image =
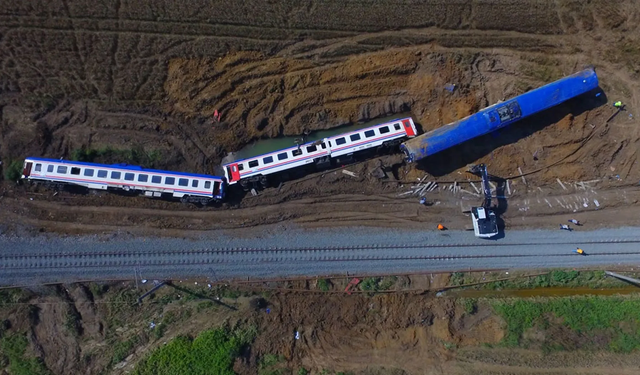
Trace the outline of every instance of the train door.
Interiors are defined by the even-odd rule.
[[[23,175],[22,178],[25,178],[29,177],[32,169],[32,162],[25,162],[22,174]]]
[[[406,119],[402,121],[404,127],[407,135],[409,137],[414,137],[416,134],[417,133],[415,127],[413,123],[410,119]]]
[[[240,175],[237,163],[226,166],[228,167],[227,168],[227,173],[229,181],[227,182],[231,183],[234,183],[240,180]]]

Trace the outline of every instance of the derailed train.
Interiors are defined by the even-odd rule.
[[[271,177],[309,166],[323,168],[350,160],[355,156],[370,150],[400,146],[409,162],[416,161],[471,139],[510,125],[519,120],[591,91],[598,87],[598,79],[594,69],[589,68],[513,98],[486,108],[472,115],[419,136],[413,120],[409,117],[401,118],[354,131],[238,160],[226,158],[221,166],[223,177],[148,169],[120,164],[109,165],[30,157],[25,160],[22,178],[36,182],[51,185],[73,185],[92,189],[126,191],[152,197],[176,198],[188,202],[206,203],[223,200],[227,187],[238,183],[246,190],[253,185],[267,186]]]
[[[227,186],[239,183],[245,190],[256,183],[266,188],[270,177],[308,166],[324,168],[336,163],[346,161],[367,150],[396,148],[404,139],[414,137],[417,133],[413,120],[408,117],[394,120],[361,129],[240,160],[230,161],[222,165],[224,177],[148,169],[137,166],[118,164],[111,165],[30,157],[25,159],[22,176],[23,179],[50,186],[78,186],[90,189],[122,191],[153,197],[179,199],[184,202],[190,202],[206,204],[211,201],[220,201],[224,199]]]

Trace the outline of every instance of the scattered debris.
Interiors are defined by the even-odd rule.
[[[596,206],[596,207],[600,207],[599,201],[597,199],[593,199],[595,200],[593,201]]]
[[[526,185],[527,183],[523,173],[520,167],[518,165],[518,170],[521,178],[524,184]]]
[[[563,190],[567,190],[567,189],[563,183],[561,182],[559,178],[556,179],[557,181],[563,189]]]
[[[627,282],[632,284],[636,286],[640,286],[640,280],[633,278],[621,275],[613,272],[607,271],[605,271],[605,274]]]
[[[507,194],[510,195],[511,195],[510,184],[509,180],[507,178],[506,182],[506,186]]]
[[[387,178],[387,174],[385,173],[381,167],[378,167],[374,169],[369,173],[374,177],[381,179]]]
[[[252,196],[256,196],[258,195],[256,190],[253,188],[252,187],[251,192]]]
[[[470,191],[460,188],[459,191],[465,193],[470,194],[468,195],[472,195],[476,197],[481,197],[481,195],[476,193],[474,193]]]
[[[355,178],[359,177],[355,173],[345,169],[341,171],[343,172],[342,173],[350,176]]]
[[[533,155],[533,160],[536,161],[538,160],[538,150],[536,150]]]
[[[479,190],[474,183],[470,181],[470,185],[473,187],[477,194],[481,193],[480,192]]]
[[[445,84],[444,88],[451,93],[455,92],[456,86],[455,84],[448,83],[446,84]]]
[[[299,331],[296,331],[295,334],[295,339],[298,340],[300,339],[300,335]]]

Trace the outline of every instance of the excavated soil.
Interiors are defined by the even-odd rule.
[[[96,162],[137,162],[144,166],[213,174],[224,155],[258,139],[290,135],[408,111],[425,132],[492,104],[594,64],[605,94],[597,98],[581,98],[490,135],[468,142],[414,165],[404,166],[399,156],[380,159],[392,182],[375,180],[367,174],[379,160],[347,167],[359,171],[358,179],[331,171],[318,177],[295,181],[252,198],[233,191],[225,205],[202,210],[170,203],[100,194],[70,196],[3,182],[0,221],[8,231],[28,229],[63,232],[97,232],[131,228],[138,232],[173,229],[168,235],[185,235],[184,231],[237,228],[287,221],[313,225],[414,225],[446,219],[455,227],[463,227],[468,219],[450,213],[451,207],[461,204],[462,196],[432,196],[440,205],[424,211],[414,206],[417,199],[401,200],[396,195],[404,191],[394,179],[411,182],[427,173],[441,181],[464,181],[466,164],[485,162],[493,175],[504,177],[527,173],[526,184],[513,195],[524,202],[552,194],[563,196],[569,193],[555,182],[557,178],[567,183],[600,179],[598,187],[611,196],[638,183],[640,173],[637,164],[640,133],[635,111],[640,107],[638,76],[640,5],[633,1],[514,1],[499,0],[445,4],[439,1],[398,4],[388,1],[362,2],[312,1],[302,6],[293,2],[218,2],[177,7],[171,2],[120,2],[95,5],[80,0],[44,2],[4,2],[0,12],[0,154],[5,172],[11,161],[30,156],[71,158],[81,150],[117,149],[97,157]],[[569,214],[574,210],[546,212],[544,202],[538,207],[526,204],[526,211],[506,210],[505,219],[509,225],[540,226],[550,214]],[[626,215],[617,215],[617,208],[635,204],[637,200],[614,199],[599,211],[593,225],[625,224]],[[628,107],[607,124],[614,100],[622,100]],[[446,83],[457,84],[453,94],[443,89]],[[373,200],[384,204],[358,209]],[[239,209],[230,221],[227,208]],[[354,213],[345,213],[345,204],[354,206]],[[221,123],[212,118],[216,109],[221,115]],[[131,208],[123,218],[120,207]]]
[[[78,284],[39,288],[35,291],[3,291],[0,311],[3,321],[3,335],[25,334],[29,343],[27,355],[41,358],[46,366],[55,374],[129,374],[138,361],[176,336],[187,335],[194,337],[204,330],[221,327],[254,327],[258,335],[235,362],[234,369],[238,374],[272,373],[295,374],[303,367],[315,374],[345,372],[359,375],[424,374],[633,374],[640,364],[636,355],[591,352],[587,361],[579,350],[544,353],[539,348],[511,349],[498,345],[505,334],[506,323],[491,309],[488,299],[473,300],[478,305],[471,313],[466,307],[465,300],[437,296],[434,292],[421,293],[401,291],[405,289],[436,289],[448,284],[449,274],[402,276],[397,278],[393,293],[371,295],[364,293],[350,295],[335,292],[343,290],[349,279],[331,281],[333,292],[319,292],[314,280],[285,282],[287,288],[306,289],[314,292],[267,291],[248,297],[222,297],[223,306],[201,299],[203,295],[216,296],[206,289],[185,280],[176,282],[176,287],[165,286],[140,305],[135,303],[137,297],[152,287],[129,284],[87,285]],[[597,345],[599,338],[579,334],[567,329],[560,321],[545,331],[564,343],[570,340],[577,345]],[[264,368],[264,357],[279,358],[271,367]],[[605,336],[602,347],[608,346]]]

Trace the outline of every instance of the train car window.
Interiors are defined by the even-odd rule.
[[[277,155],[279,161],[280,160],[284,160],[288,158],[287,153],[285,152],[283,153],[281,153]]]
[[[162,178],[163,177],[155,175],[157,176],[152,176],[152,183],[161,184],[161,182]]]
[[[36,164],[35,167],[35,172],[41,172],[42,164]]]
[[[321,144],[320,143],[322,149],[326,149],[327,146],[326,145],[323,141]]]
[[[270,156],[263,158],[263,164],[268,164],[273,162],[273,156]]]
[[[174,185],[175,181],[175,178],[173,177],[166,177],[165,180],[165,184],[168,185]]]
[[[67,172],[67,167],[65,166],[58,166],[57,171],[57,173],[62,174],[66,174]]]
[[[135,176],[134,177],[134,173],[125,173],[125,175],[124,179],[128,181],[133,181]]]
[[[147,182],[148,180],[148,175],[144,174],[139,174],[138,177],[138,181],[141,182]]]
[[[316,145],[312,145],[307,147],[307,152],[309,153],[317,151],[317,147]]]
[[[211,182],[209,181],[205,181],[205,183],[204,188],[206,189],[210,189],[211,187]]]
[[[344,137],[340,138],[339,138],[335,140],[336,144],[337,145],[341,145],[346,143],[346,141]]]
[[[297,149],[292,151],[292,156],[298,156],[302,154],[302,150],[301,149]]]
[[[369,130],[364,133],[364,134],[366,138],[369,138],[374,136],[375,135],[375,131],[373,130]]]
[[[380,134],[384,134],[389,132],[390,130],[388,126],[386,126],[379,128],[379,130]]]
[[[394,124],[394,129],[396,130],[400,130],[401,128],[400,124],[399,123],[395,123],[397,124]]]
[[[71,170],[71,174],[74,175],[80,175],[80,168],[76,167],[72,167]]]
[[[111,179],[120,179],[121,177],[121,172],[112,171],[111,174]]]
[[[48,165],[47,168],[47,172],[51,172],[49,173],[53,172],[54,168],[54,166],[52,165]]]
[[[350,136],[350,140],[352,141],[356,141],[361,139],[361,137],[359,133],[355,133],[357,134],[353,134]]]
[[[86,168],[84,170],[84,176],[92,177],[94,174],[94,169]]]
[[[105,178],[107,177],[108,171],[104,170],[98,170],[97,177],[101,178]]]
[[[253,160],[248,163],[248,167],[250,168],[257,167],[259,163],[258,162],[257,160]]]
[[[238,171],[242,171],[244,168],[243,164],[238,164]]]
[[[192,186],[193,188],[197,188],[198,186],[198,180],[194,180],[196,179],[192,180]]]
[[[188,186],[188,179],[180,178],[178,181],[178,185],[181,186],[186,186],[184,187]]]

